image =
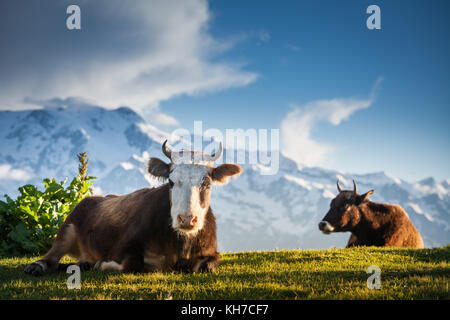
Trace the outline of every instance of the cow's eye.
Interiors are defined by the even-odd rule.
[[[171,189],[174,185],[174,182],[173,181],[169,179],[169,184]]]

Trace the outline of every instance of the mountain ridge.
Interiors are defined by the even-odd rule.
[[[327,212],[331,199],[335,196],[337,178],[344,188],[351,189],[353,178],[357,183],[359,192],[365,192],[371,189],[375,190],[372,200],[380,202],[397,203],[403,206],[423,236],[426,246],[440,246],[450,243],[450,219],[449,178],[439,183],[432,177],[411,183],[391,175],[385,171],[363,174],[353,174],[317,167],[304,167],[280,153],[280,169],[274,176],[261,174],[265,167],[261,165],[243,164],[243,174],[225,186],[214,187],[211,204],[218,222],[219,249],[231,251],[276,249],[281,248],[313,248],[344,247],[349,236],[349,233],[326,236],[318,231],[317,224]],[[148,123],[128,106],[110,110],[82,102],[61,100],[41,109],[21,111],[0,111],[0,137],[2,144],[0,155],[0,192],[13,196],[18,187],[26,183],[39,184],[44,177],[55,177],[60,180],[77,173],[76,153],[87,151],[89,160],[89,174],[99,178],[94,182],[96,192],[102,194],[125,194],[144,187],[157,186],[159,182],[146,174],[146,162],[150,156],[165,159],[161,151],[161,144],[168,134]],[[14,179],[13,170],[18,174]]]

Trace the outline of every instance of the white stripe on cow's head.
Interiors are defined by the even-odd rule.
[[[165,141],[162,148],[165,155],[172,161],[168,164],[157,158],[151,158],[149,162],[148,169],[149,173],[158,178],[168,179],[170,186],[172,227],[176,230],[183,234],[190,235],[194,235],[203,228],[206,216],[210,206],[211,183],[226,183],[229,177],[241,173],[240,166],[233,164],[223,164],[216,168],[213,167],[214,161],[221,157],[222,149],[222,145],[220,145],[219,151],[212,155],[197,151],[183,150],[179,152],[174,152],[169,149]]]

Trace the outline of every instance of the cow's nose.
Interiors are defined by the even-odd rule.
[[[194,227],[197,222],[197,217],[192,215],[188,215],[178,214],[177,219],[177,221],[181,228],[182,227]]]
[[[318,224],[319,230],[323,231],[321,230],[325,230],[324,229],[327,224],[327,222],[323,221],[322,221]]]

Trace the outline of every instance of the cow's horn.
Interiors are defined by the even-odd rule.
[[[339,192],[342,192],[342,189],[339,183],[339,178],[337,181],[337,188]]]
[[[165,140],[162,146],[162,151],[166,157],[169,157],[167,158],[171,159],[171,152],[170,148],[166,145],[167,141],[168,140]]]
[[[223,149],[222,145],[222,141],[221,143],[220,141],[219,150],[215,152],[209,157],[209,161],[212,161],[213,162],[217,160],[221,157]]]
[[[354,187],[354,191],[353,189],[355,196],[357,193],[357,186],[354,180],[353,181]]]

